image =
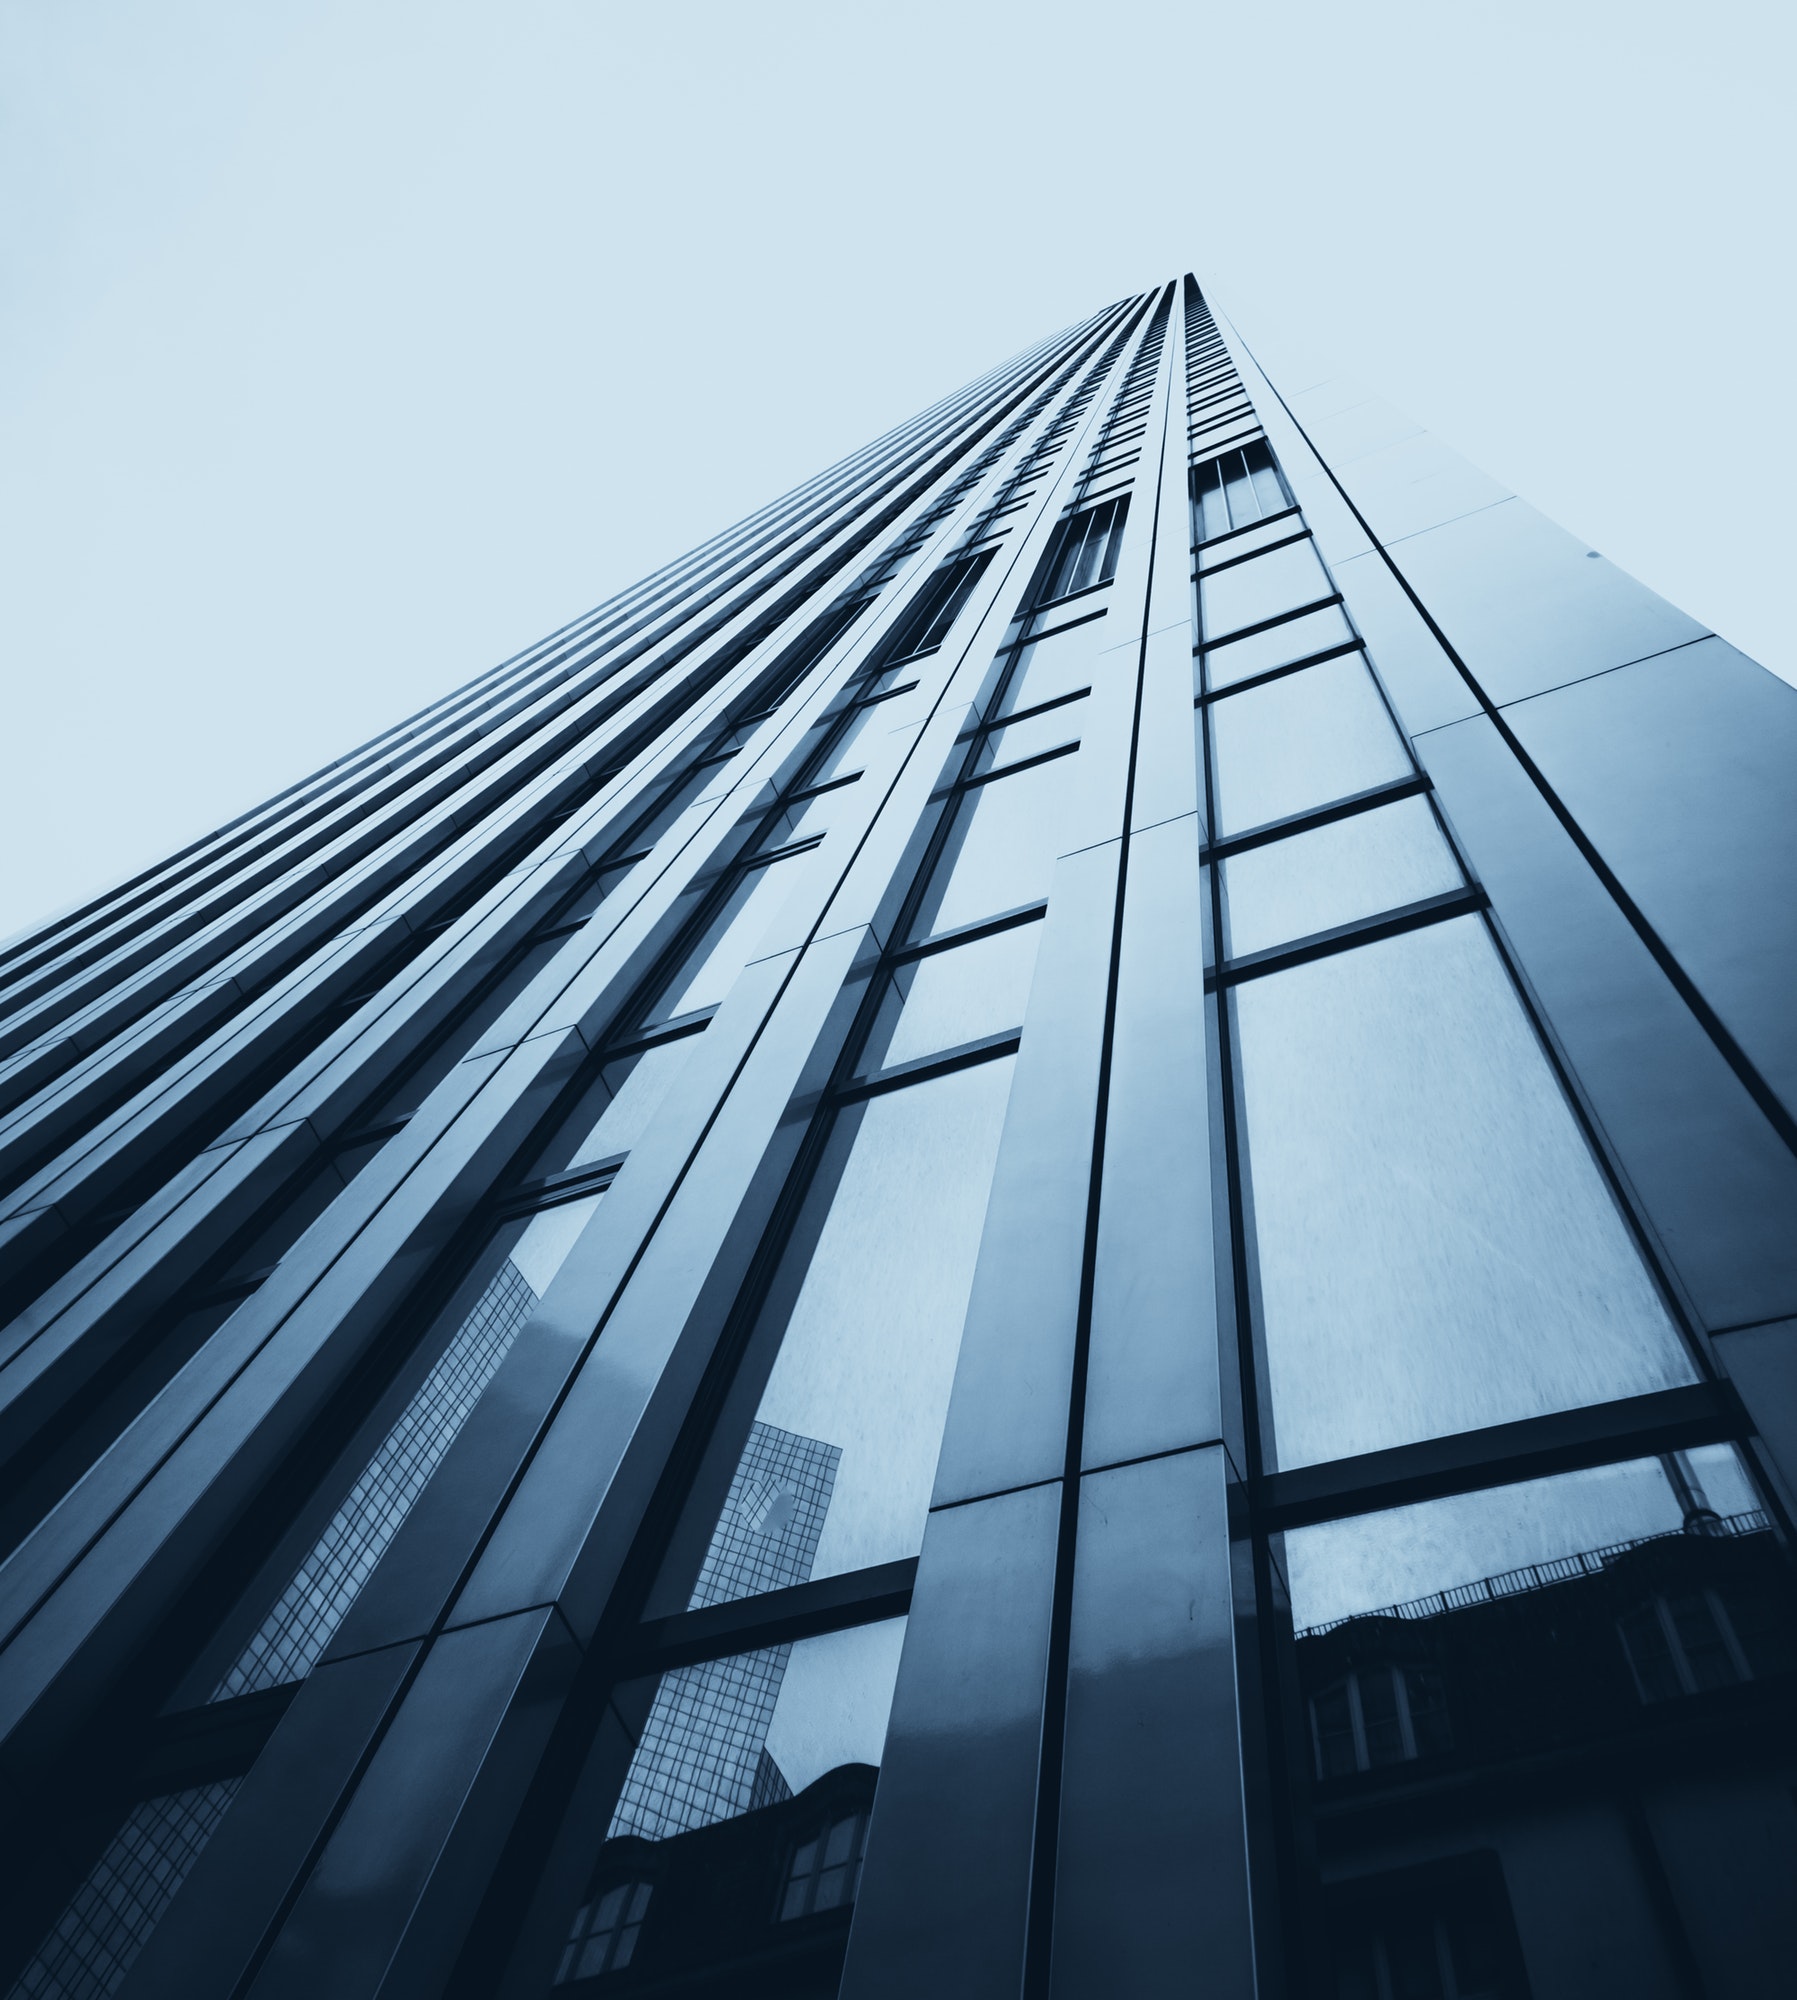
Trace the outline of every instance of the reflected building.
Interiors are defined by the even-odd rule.
[[[0,1993],[151,2000],[522,2000],[555,1992],[875,1999],[1212,1991],[1264,2000],[1762,2000],[1797,1961],[1797,1646],[1788,1540],[1797,1481],[1796,693],[1351,384],[1269,377],[1189,276],[1124,299],[1030,348],[709,543],[160,866],[0,947],[0,1747],[9,1843]]]

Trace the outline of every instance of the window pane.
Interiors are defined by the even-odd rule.
[[[1304,1464],[1690,1382],[1695,1374],[1478,918],[1465,918],[1349,951],[1235,989],[1267,1357],[1280,1464]]]
[[[1235,855],[1224,863],[1231,956],[1245,955],[1464,886],[1463,877],[1426,801],[1417,797]]]
[[[214,1701],[302,1679],[316,1663],[457,1434],[602,1198],[595,1194],[504,1226],[444,1317],[451,1330],[441,1351],[257,1631],[212,1695]],[[441,1320],[431,1340],[443,1339]]]
[[[1205,655],[1208,692],[1233,686],[1254,676],[1348,643],[1355,636],[1340,606],[1329,606],[1283,622],[1259,633],[1213,647]]]
[[[1015,763],[1079,739],[1088,704],[1075,700],[1022,721],[996,728],[985,739],[975,769],[981,773]]]
[[[737,880],[645,1017],[648,1023],[668,1020],[720,1004],[753,953],[757,950],[794,883],[793,858],[746,870]]]
[[[792,802],[773,815],[757,842],[759,851],[766,852],[797,841],[821,837],[846,812],[853,809],[855,802],[854,783],[846,783],[823,792]]]
[[[737,1853],[785,1854],[822,1832],[844,1808],[867,1809],[884,1742],[905,1628],[903,1617],[663,1673],[650,1699],[606,1839],[657,1842],[668,1901],[690,1854],[690,1892],[702,1898],[707,1882],[729,1875],[704,1859],[716,1846],[692,1852],[671,1846],[683,1833],[745,1817]],[[757,1908],[756,1921],[766,1922],[771,1910]],[[650,1925],[639,1950],[650,1951]]]
[[[843,727],[842,734],[823,758],[807,774],[807,784],[820,784],[864,767],[872,744],[886,728],[891,711],[890,704],[877,703],[855,709]]]
[[[1070,785],[1076,757],[1065,757],[974,788],[956,806],[956,819],[914,932],[920,938],[977,922],[1047,898],[1063,825],[1060,807]]]
[[[1681,1536],[1685,1518],[1676,1490],[1658,1459],[1642,1459],[1502,1486],[1289,1531],[1283,1538],[1294,1624],[1302,1634],[1358,1616],[1391,1615],[1413,1625],[1469,1603],[1485,1603],[1602,1571],[1604,1557],[1647,1538]],[[1767,1524],[1746,1471],[1733,1447],[1721,1445],[1688,1454],[1703,1469],[1703,1483],[1713,1506],[1749,1538]]]
[[[1012,713],[1090,686],[1094,659],[1106,628],[1106,620],[1098,619],[1033,640],[1021,649],[1000,697],[996,713]]]
[[[1202,631],[1207,642],[1332,595],[1334,590],[1312,543],[1307,537],[1206,575],[1201,582]]]
[[[608,1062],[530,1168],[533,1178],[600,1161],[634,1147],[697,1045],[698,1036],[690,1034]]]
[[[782,1273],[743,1367],[766,1371],[751,1431],[721,1429],[695,1490],[653,1611],[714,1603],[914,1555],[920,1546],[1014,1062],[1007,1056],[876,1097],[843,1113],[797,1229],[791,1259],[806,1257],[802,1279]],[[775,1317],[791,1297],[783,1328]]]
[[[1021,1026],[1041,935],[1039,923],[1028,923],[898,967],[860,1063],[862,1074],[908,1062]]]
[[[1228,834],[1267,823],[1411,774],[1411,764],[1360,658],[1349,655],[1216,702],[1208,709],[1216,772],[1215,793],[1218,834]]]

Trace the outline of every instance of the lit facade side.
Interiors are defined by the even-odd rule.
[[[597,1995],[1093,1996],[1202,1990],[1272,2000],[1761,2000],[1797,1957],[1797,1613],[1788,1556],[1797,1474],[1796,694],[1382,406],[1333,381],[1282,395],[1188,277],[1122,301],[1014,359],[705,546],[170,861],[0,949],[0,1769],[9,1844],[0,1991],[189,2000]]]

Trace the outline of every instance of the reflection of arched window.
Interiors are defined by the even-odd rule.
[[[1312,1696],[1310,1705],[1317,1775],[1325,1780],[1433,1754],[1450,1747],[1451,1733],[1440,1676],[1432,1667],[1382,1664],[1354,1669]]]
[[[788,1866],[779,1915],[781,1922],[852,1904],[856,1892],[868,1815],[857,1811],[834,1819],[824,1830],[795,1847]]]
[[[599,1893],[577,1910],[554,1982],[560,1984],[624,1968],[631,1961],[654,1885],[638,1880],[615,1884]]]
[[[1712,1588],[1702,1588],[1670,1593],[1656,1592],[1617,1622],[1641,1700],[1649,1703],[1739,1683],[1753,1677],[1753,1668],[1722,1596]]]

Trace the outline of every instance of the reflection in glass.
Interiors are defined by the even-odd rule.
[[[1204,655],[1207,689],[1212,692],[1236,685],[1254,676],[1348,643],[1355,636],[1340,606],[1328,606],[1288,620],[1257,633],[1209,648]]]
[[[794,1241],[812,1246],[801,1278],[781,1276],[773,1298],[793,1300],[781,1327],[772,1303],[746,1364],[767,1370],[748,1440],[737,1457],[736,1433],[722,1432],[689,1507],[685,1557],[672,1557],[664,1588],[691,1607],[912,1556],[920,1547],[1015,1058],[1005,1056],[876,1096],[841,1113]],[[695,1586],[688,1567],[702,1544],[706,1552]],[[719,1508],[723,1462],[732,1464],[728,1492]]]
[[[316,1663],[442,1459],[602,1198],[595,1194],[504,1226],[445,1317],[455,1329],[281,1595],[210,1698],[220,1700],[302,1679]]]
[[[691,1992],[792,1991],[833,1992],[846,1940],[906,1622],[898,1618],[675,1670],[649,1690],[637,1683],[615,1697],[636,1744],[586,1898],[574,1916],[556,1976],[558,1986],[630,1965],[647,1979],[666,1979]]]
[[[1306,537],[1203,576],[1200,588],[1203,637],[1207,642],[1316,602],[1332,594],[1332,586],[1311,541]]]
[[[1552,1991],[1589,1992],[1592,1964],[1616,1969],[1601,1991],[1679,1992],[1666,1938],[1706,1918],[1691,1896],[1729,1901],[1725,1877],[1768,1836],[1765,1716],[1787,1702],[1797,1664],[1797,1610],[1788,1565],[1734,1446],[1718,1445],[1473,1492],[1289,1532],[1281,1538],[1296,1633],[1296,1666],[1333,1957],[1343,1993],[1528,1995],[1524,1967]],[[1677,1861],[1701,1850],[1715,1868],[1665,1867],[1660,1841]],[[1764,1991],[1757,1979],[1719,1990]]]
[[[1234,855],[1224,863],[1231,956],[1242,956],[1465,886],[1464,879],[1426,801],[1416,797]]]
[[[1062,805],[1068,794],[1077,757],[1069,755],[975,787],[958,802],[952,828],[913,932],[919,939],[978,922],[1047,898],[1063,829]]]
[[[1213,744],[1217,833],[1235,833],[1323,805],[1371,787],[1411,775],[1411,764],[1362,660],[1345,656],[1219,700],[1207,708]]]
[[[1280,1464],[1290,1467],[1668,1387],[1695,1379],[1686,1354],[1479,919],[1462,918],[1250,981],[1235,990],[1268,1374]]]
[[[845,811],[853,807],[855,798],[854,783],[847,782],[787,801],[774,813],[758,838],[757,845],[761,851],[770,851],[798,841],[821,838]]]
[[[1019,1027],[1023,1021],[1040,938],[1040,924],[1026,923],[898,966],[859,1064],[862,1075],[909,1062]]]

